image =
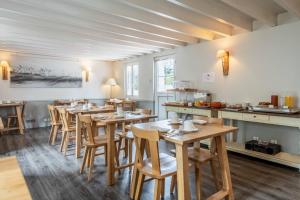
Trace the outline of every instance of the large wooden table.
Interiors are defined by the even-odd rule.
[[[17,160],[15,156],[11,157],[9,157],[0,159],[0,199],[3,200],[20,200],[18,199],[27,200],[31,200],[31,196],[25,181]]]
[[[223,184],[223,188],[215,194],[211,196],[211,199],[222,199],[226,196],[228,196],[228,199],[233,200],[234,198],[232,187],[230,172],[227,153],[225,143],[225,138],[224,136],[228,133],[233,132],[239,130],[235,127],[229,126],[224,126],[209,124],[211,125],[195,125],[200,130],[195,132],[182,134],[177,130],[171,133],[161,133],[161,138],[167,141],[175,144],[176,148],[177,172],[178,200],[187,200],[191,199],[190,189],[189,182],[189,170],[188,149],[187,151],[188,144],[200,141],[206,139],[214,137],[216,138],[217,152],[219,161]],[[171,129],[178,129],[178,125],[176,126],[169,125],[168,119],[163,121],[159,121],[133,125],[139,128],[146,129],[156,129],[156,127],[159,127]],[[135,185],[138,171],[134,169],[132,181],[131,186],[131,190],[130,195],[133,199]]]
[[[0,104],[0,109],[15,108],[18,122],[18,127],[4,128],[4,131],[17,130],[22,134],[24,134],[24,129],[25,129],[23,116],[22,115],[22,108],[23,104],[21,103],[4,103]]]
[[[68,112],[72,115],[75,115],[76,121],[76,130],[75,151],[76,158],[78,158],[80,157],[81,147],[81,125],[79,121],[79,114],[91,114],[104,113],[108,113],[116,111],[111,107],[107,107],[99,106],[93,107],[85,110],[81,108],[80,107],[80,106],[74,108],[67,106],[69,107],[63,106],[56,106],[56,108],[62,107],[66,108],[67,112]]]
[[[108,142],[107,153],[108,160],[107,163],[107,184],[112,186],[115,182],[115,172],[117,171],[114,163],[115,149],[115,141],[114,143],[115,134],[116,124],[121,123],[128,123],[142,121],[148,121],[152,118],[156,118],[158,116],[153,115],[135,114],[125,113],[124,117],[118,118],[120,117],[116,117],[113,113],[108,113],[104,114],[100,114],[91,115],[94,122],[102,122],[106,127],[106,133]],[[101,118],[103,117],[107,118],[105,119]]]

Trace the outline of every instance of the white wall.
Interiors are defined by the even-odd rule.
[[[229,103],[248,102],[255,104],[261,101],[268,101],[271,94],[277,94],[282,95],[291,94],[300,98],[300,81],[299,77],[300,71],[300,21],[271,28],[259,30],[209,42],[204,42],[197,44],[179,48],[158,54],[144,56],[118,64],[120,66],[125,65],[126,62],[137,61],[140,67],[140,99],[152,99],[152,83],[153,59],[156,56],[174,52],[176,60],[176,79],[181,80],[191,80],[197,88],[206,89],[212,92],[216,100],[224,101]],[[216,57],[216,52],[221,49],[227,49],[231,52],[229,77],[223,77],[220,61]],[[215,72],[217,80],[213,83],[206,83],[202,82],[201,77],[203,72]],[[120,71],[115,73],[121,74],[124,72]],[[122,71],[122,66],[117,69]]]
[[[45,100],[62,99],[79,98],[98,99],[105,98],[109,96],[109,87],[104,84],[107,79],[113,75],[112,69],[112,62],[96,61],[92,61],[84,63],[79,61],[65,60],[59,60],[55,58],[50,58],[42,56],[38,56],[12,55],[2,52],[0,52],[0,60],[7,60],[10,65],[16,65],[20,64],[40,66],[44,65],[53,67],[57,68],[58,71],[62,69],[67,70],[77,70],[83,68],[83,64],[91,70],[90,75],[90,79],[88,83],[83,80],[82,88],[14,88],[10,88],[10,81],[0,79],[0,100],[27,100],[25,101],[34,100]]]

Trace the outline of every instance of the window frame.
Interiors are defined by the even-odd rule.
[[[139,76],[140,70],[139,63],[137,62],[129,62],[131,63],[126,63],[125,68],[124,77],[125,75],[125,91],[126,97],[139,97]],[[138,74],[137,78],[136,82],[137,80],[137,93],[135,96],[134,91],[134,86],[133,88],[134,81],[134,77],[133,79],[134,75],[134,66],[137,66],[137,74]],[[128,94],[128,77],[127,75],[128,71],[128,67],[131,67],[131,86],[130,91],[131,89],[131,94]]]

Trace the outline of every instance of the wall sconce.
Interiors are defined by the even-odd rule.
[[[229,71],[229,51],[221,50],[220,49],[217,53],[217,58],[222,59],[223,75],[226,76],[228,75]]]
[[[7,61],[1,61],[1,62],[0,66],[1,64],[2,74],[2,80],[8,80],[9,65]]]
[[[90,74],[89,70],[85,70],[85,81],[88,82],[90,78]]]

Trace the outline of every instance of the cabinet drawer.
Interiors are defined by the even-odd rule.
[[[266,122],[269,121],[269,117],[268,115],[252,114],[243,113],[243,120],[248,121],[262,122]]]
[[[221,111],[220,119],[221,118],[227,119],[231,119],[242,120],[243,118],[241,113],[230,112],[222,111]]]
[[[300,127],[300,118],[285,117],[275,116],[270,116],[270,122],[271,124],[287,126],[296,127]]]
[[[193,109],[191,108],[178,108],[178,113],[192,114],[193,114]]]
[[[211,117],[211,111],[209,110],[193,109],[193,114],[196,115],[201,115]]]
[[[166,111],[177,112],[178,112],[178,107],[166,106],[165,110],[166,108]]]

